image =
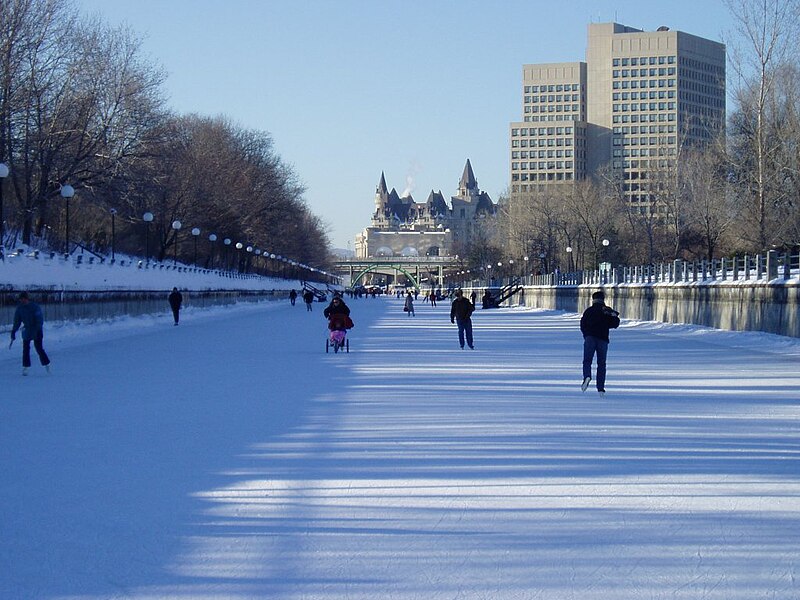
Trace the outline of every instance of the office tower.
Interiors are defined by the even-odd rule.
[[[543,185],[584,178],[607,168],[621,183],[621,188],[630,204],[644,212],[653,205],[658,181],[673,170],[684,148],[706,145],[725,128],[725,48],[723,44],[664,27],[648,32],[615,23],[589,24],[586,62],[555,65],[523,65],[523,122],[511,123],[511,194],[531,192],[531,181]],[[571,171],[560,165],[557,154],[552,162],[546,150],[559,148],[559,137],[540,139],[538,132],[562,129],[572,134]],[[560,86],[580,89],[576,111],[566,111],[566,105],[557,106],[558,93],[551,94],[550,89],[558,90]],[[536,161],[531,161],[531,142],[536,144]],[[522,160],[523,142],[526,148],[528,161]],[[537,137],[531,140],[531,128],[536,129]],[[546,160],[540,160],[542,148]]]

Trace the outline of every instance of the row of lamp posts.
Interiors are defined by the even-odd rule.
[[[66,211],[65,220],[65,255],[70,253],[70,200],[74,197],[75,191],[71,185],[63,184],[60,188],[60,195],[64,199]],[[5,233],[5,222],[3,208],[3,183],[10,173],[9,167],[4,163],[0,161],[0,247],[2,247]],[[148,211],[143,214],[142,218],[145,223],[145,258],[148,263],[150,259],[149,236],[149,227],[154,218],[153,213]],[[177,265],[178,239],[179,232],[183,224],[177,219],[170,224],[175,233],[175,247],[173,265]],[[112,237],[111,241],[112,261],[115,261],[115,218],[118,211],[114,207],[110,211],[112,223]],[[254,252],[257,256],[262,255],[267,258],[289,262],[286,258],[263,252],[248,245],[246,249],[248,253]],[[194,264],[197,265],[198,241],[201,230],[196,227],[191,230],[194,242]],[[225,249],[225,267],[228,268],[228,249],[232,243],[231,238],[225,238],[223,242]],[[217,234],[211,233],[208,238],[212,244],[218,240]],[[245,248],[243,243],[239,242],[235,244],[236,249],[240,251]]]

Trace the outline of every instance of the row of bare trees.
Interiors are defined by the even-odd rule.
[[[111,243],[112,209],[116,210],[116,250],[143,255],[144,236],[150,234],[155,257],[171,254],[178,239],[181,257],[192,257],[191,239],[170,226],[177,219],[186,227],[202,229],[204,241],[210,232],[318,267],[328,263],[329,243],[323,223],[309,211],[303,198],[304,186],[276,152],[269,134],[245,129],[221,117],[179,116],[166,111],[163,95],[164,75],[160,68],[144,58],[139,37],[126,28],[110,28],[100,21],[84,18],[68,0],[0,0],[0,161],[10,167],[3,193],[6,240],[19,239],[25,244],[63,245],[64,204],[60,197],[61,185],[70,184],[76,192],[71,204],[71,241],[105,253]],[[146,233],[143,213],[150,212],[156,217]]]
[[[493,256],[528,257],[534,268],[597,268],[599,261],[639,265],[680,258],[691,259],[712,258],[739,253],[756,253],[771,248],[793,248],[800,245],[800,76],[796,40],[800,30],[800,4],[795,0],[728,0],[737,27],[728,44],[733,74],[733,100],[726,134],[702,147],[678,144],[677,151],[657,169],[649,173],[651,206],[631,205],[626,198],[621,174],[610,169],[595,174],[590,180],[549,187],[502,199],[496,228],[487,235]],[[487,256],[473,257],[474,265],[486,264]]]

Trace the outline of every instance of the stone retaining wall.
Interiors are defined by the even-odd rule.
[[[623,318],[637,320],[700,325],[714,328],[737,331],[758,331],[800,338],[800,286],[796,281],[780,282],[742,282],[735,284],[626,284],[591,286],[586,285],[568,286],[526,286],[522,293],[517,294],[503,305],[524,306],[559,310],[578,313],[590,305],[592,292],[603,290],[606,296],[606,304],[619,311]],[[479,308],[483,289],[477,289]]]
[[[125,316],[135,316],[160,313],[171,314],[167,298],[168,294],[162,290],[153,291],[68,291],[30,289],[31,298],[42,307],[47,324],[61,321],[102,320]],[[231,304],[239,302],[253,302],[288,298],[288,290],[256,291],[239,290],[233,291],[182,291],[184,307],[206,307]],[[10,331],[17,302],[18,291],[10,291],[0,290],[0,332]]]

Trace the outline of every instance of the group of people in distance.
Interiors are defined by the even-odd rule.
[[[596,356],[596,389],[601,394],[605,394],[606,369],[610,330],[620,326],[619,313],[605,304],[604,292],[599,291],[592,294],[592,305],[583,312],[580,322],[580,330],[584,339],[581,390],[586,392],[592,380],[592,367]],[[15,311],[9,347],[15,342],[17,332],[22,328],[22,355],[23,375],[27,375],[31,364],[30,346],[33,345],[42,366],[49,372],[51,361],[43,346],[43,313],[40,306],[31,300],[28,293],[24,291],[18,295],[18,305]],[[450,310],[450,322],[457,325],[459,345],[462,349],[466,346],[474,350],[473,330],[471,317],[475,309],[474,301],[465,298],[461,289],[457,289]],[[322,313],[329,321],[330,338],[336,349],[344,345],[347,330],[353,327],[349,308],[337,293]],[[173,288],[168,298],[174,320],[174,325],[178,325],[183,298],[177,288]],[[408,291],[403,308],[410,316],[414,315],[413,296]],[[315,294],[310,290],[306,290],[302,296],[310,312]],[[289,295],[291,304],[295,305],[297,292],[293,289]]]

